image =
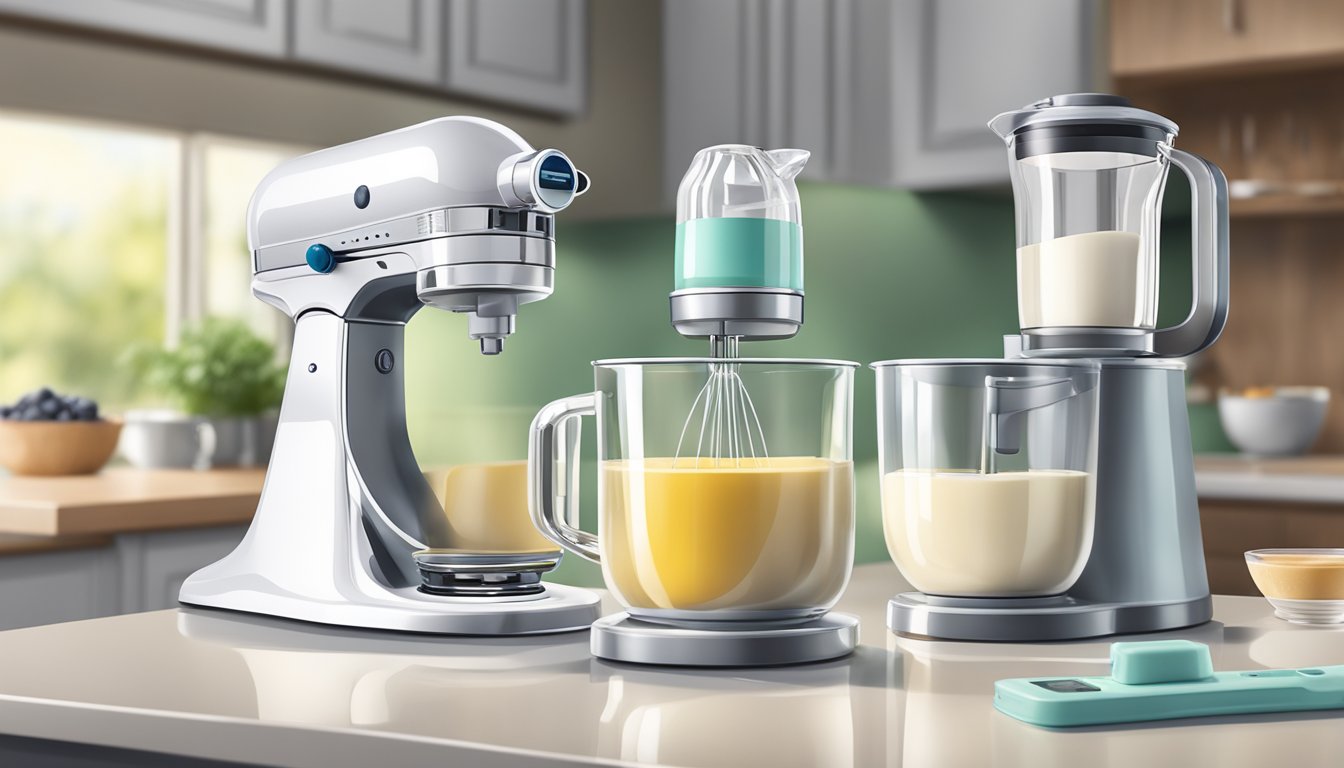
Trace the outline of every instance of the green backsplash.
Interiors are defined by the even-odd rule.
[[[705,354],[704,343],[681,338],[669,325],[667,295],[673,283],[674,223],[673,218],[571,223],[558,216],[556,292],[550,299],[521,308],[516,331],[499,357],[482,357],[467,337],[464,317],[434,310],[421,311],[409,325],[406,351],[407,405],[412,443],[423,466],[526,457],[526,427],[540,406],[553,399],[592,390],[591,361],[599,358]],[[864,363],[898,357],[970,357],[1002,355],[1002,334],[1017,329],[1013,213],[1008,195],[924,194],[804,182],[800,185],[805,231],[806,323],[795,339],[754,344],[751,355],[850,359]],[[858,490],[857,562],[870,562],[887,558],[879,519],[873,374],[865,369],[857,376],[854,435]],[[1163,306],[1183,311],[1189,296],[1188,219],[1167,227],[1163,279]],[[569,555],[555,580],[587,585],[601,584],[597,567]],[[583,488],[584,527],[592,528],[595,517],[595,473],[588,465]],[[585,453],[591,462],[594,435],[590,423],[584,433]]]

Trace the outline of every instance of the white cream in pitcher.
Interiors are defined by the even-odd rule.
[[[1040,470],[982,474],[972,471],[903,469],[886,474],[882,483],[882,505],[887,548],[903,575],[919,591],[931,594],[965,596],[1022,596],[1058,594],[1073,585],[1090,551],[1092,531],[1088,472],[1061,470]]]
[[[1017,257],[1020,325],[1023,329],[1046,327],[1153,327],[1156,319],[1154,312],[1156,276],[1144,259],[1139,234],[1119,231],[1100,231],[1066,236],[1018,248]]]

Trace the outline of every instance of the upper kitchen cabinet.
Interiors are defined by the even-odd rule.
[[[992,3],[981,0],[680,0],[664,3],[666,176],[671,191],[698,147],[728,142],[804,148],[814,153],[803,177],[926,190],[1002,183],[1008,178],[1002,145],[985,125],[992,116],[1054,94],[1094,90],[1098,68],[1094,53],[1100,36],[1095,0],[1019,0],[1013,3]]]
[[[282,57],[286,51],[286,0],[58,0],[0,0],[0,13],[8,13],[57,22],[259,56]]]
[[[438,85],[443,69],[443,4],[437,0],[383,0],[373,3],[362,0],[304,0],[294,5],[294,57],[299,60],[371,76],[383,77],[430,85]]]
[[[445,83],[449,91],[553,113],[576,114],[586,110],[587,86],[586,42],[587,8],[586,0],[450,0],[447,6],[447,59]]]
[[[1009,3],[974,0],[853,0],[852,35],[856,45],[847,53],[864,66],[850,66],[854,110],[849,122],[850,163],[841,180],[914,189],[969,187],[1006,183],[1008,168],[1002,143],[986,126],[994,115],[1057,94],[1097,90],[1098,71],[1097,50],[1101,34],[1095,0],[1019,0]]]
[[[669,200],[697,149],[717,144],[741,143],[771,148],[798,147],[813,153],[801,177],[821,180],[836,177],[848,163],[843,140],[848,127],[850,70],[841,33],[848,23],[851,2],[823,0],[677,0],[663,5],[664,106],[664,165]]]
[[[1180,0],[1110,0],[1111,47],[1111,73],[1118,78],[1166,78],[1223,70],[1232,73],[1287,69],[1344,61],[1344,3],[1334,0]]]

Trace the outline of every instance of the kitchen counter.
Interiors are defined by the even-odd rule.
[[[109,535],[139,531],[242,524],[250,521],[256,508],[265,475],[262,469],[218,469],[206,471],[111,468],[94,475],[66,477],[0,477],[0,534],[59,537]]]
[[[895,638],[883,627],[883,609],[897,572],[888,564],[859,566],[839,609],[861,615],[863,646],[849,659],[809,666],[755,670],[646,669],[590,659],[586,633],[524,638],[441,638],[335,629],[221,612],[170,610],[0,633],[0,731],[18,736],[224,760],[296,766],[438,765],[533,766],[672,764],[682,766],[1067,766],[1332,765],[1344,751],[1344,731],[1337,712],[1207,719],[1072,731],[1047,731],[1007,718],[991,708],[992,681],[1009,676],[1106,674],[1109,641],[1023,645],[954,643]],[[1279,621],[1260,598],[1216,597],[1214,622],[1198,628],[1148,637],[1184,637],[1211,644],[1216,669],[1344,664],[1344,629],[1303,628]]]
[[[1264,501],[1306,504],[1344,504],[1344,456],[1329,456],[1325,455],[1281,458],[1258,458],[1233,454],[1207,454],[1196,457],[1196,485],[1200,499],[1239,501]]]

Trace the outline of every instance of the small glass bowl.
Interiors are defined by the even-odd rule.
[[[1344,623],[1344,548],[1283,548],[1254,550],[1244,553],[1252,580],[1274,608],[1277,616],[1293,623],[1318,625]]]

